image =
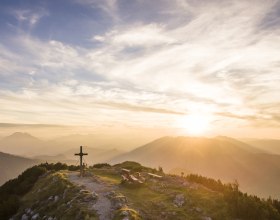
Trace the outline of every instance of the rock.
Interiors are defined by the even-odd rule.
[[[40,219],[39,218],[39,214],[37,213],[33,215],[31,219],[34,220]]]
[[[200,213],[201,211],[202,213],[202,209],[198,207],[195,207],[195,211]]]
[[[183,206],[185,202],[185,198],[183,194],[178,194],[177,196],[176,194],[174,201],[173,202],[176,206],[181,207]]]
[[[115,196],[117,197],[113,197],[111,201],[112,205],[115,209],[119,209],[125,207],[127,203],[127,200],[125,196]]]
[[[130,218],[129,217],[126,217],[122,218],[122,220],[130,220]]]
[[[29,219],[27,215],[25,214],[23,214],[21,218],[21,220],[28,220]]]
[[[54,183],[58,181],[58,177],[54,176],[56,177],[53,177],[52,182]]]
[[[49,200],[53,200],[53,196],[51,196],[47,199]]]
[[[210,217],[205,216],[200,219],[204,220],[212,220],[212,218]]]
[[[125,210],[124,210],[119,214],[122,216],[129,216],[129,212]]]
[[[31,211],[31,208],[27,208],[26,210],[25,208],[25,212],[28,214],[31,213],[32,209]]]
[[[63,198],[64,200],[68,192],[68,189],[65,189],[63,193],[62,199]]]
[[[57,202],[59,200],[59,196],[57,194],[54,198],[54,202]]]
[[[106,192],[105,196],[110,199],[118,195],[116,193],[115,191],[112,191],[107,193]]]
[[[54,220],[52,219],[54,218],[50,217],[46,220]]]
[[[94,199],[97,199],[98,198],[98,194],[94,192],[93,191],[92,195]]]

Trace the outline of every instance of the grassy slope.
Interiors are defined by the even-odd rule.
[[[83,197],[86,196],[80,192],[81,188],[76,187],[67,180],[66,176],[65,171],[59,171],[61,172],[52,173],[39,179],[34,186],[30,192],[25,195],[22,199],[21,203],[21,207],[16,217],[22,216],[25,212],[25,210],[30,208],[34,213],[39,213],[41,217],[45,216],[52,217],[63,220],[71,219],[75,218],[82,219],[97,219],[96,215],[93,211],[88,208],[88,203],[83,201]],[[54,200],[54,196],[59,196],[57,201]]]
[[[175,218],[179,220],[182,219],[200,219],[204,216],[212,217],[212,219],[229,219],[229,213],[227,213],[227,207],[222,195],[216,192],[213,192],[205,188],[198,185],[193,185],[185,186],[173,179],[179,177],[170,177],[171,179],[167,181],[150,181],[143,186],[137,187],[128,187],[122,184],[118,191],[128,198],[129,206],[137,211],[146,219],[170,219]],[[120,184],[121,180],[119,173],[108,169],[92,169],[91,171],[105,181],[114,185]],[[181,207],[174,206],[173,201],[176,195],[183,194],[186,199],[186,204]]]

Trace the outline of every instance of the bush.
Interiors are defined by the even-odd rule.
[[[102,168],[106,168],[107,166],[107,168],[111,167],[111,165],[107,163],[97,163],[99,164],[95,164],[91,167],[95,168],[99,168],[97,169]]]
[[[280,201],[269,198],[268,200],[262,200],[256,196],[247,195],[247,193],[242,193],[239,189],[239,185],[237,181],[233,182],[235,183],[224,184],[219,180],[217,181],[213,179],[194,174],[190,174],[185,178],[190,181],[198,183],[203,185],[212,190],[223,193],[224,199],[228,205],[228,211],[233,218],[244,219],[253,219],[257,220],[268,219],[280,219]]]
[[[27,169],[20,175],[16,178],[8,181],[0,187],[0,219],[7,219],[16,213],[20,205],[19,197],[27,193],[34,185],[40,176],[49,171],[55,171],[68,169],[75,170],[79,169],[79,166],[69,166],[69,167],[65,164],[60,163],[52,164],[44,163]]]

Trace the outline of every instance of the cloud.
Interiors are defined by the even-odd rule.
[[[147,25],[139,25],[135,27],[135,25],[131,28],[127,28],[124,30],[113,30],[108,33],[107,32],[105,36],[100,36],[98,35],[93,37],[93,41],[94,40],[100,41],[104,43],[111,44],[117,47],[150,47],[165,44],[169,44],[174,42],[174,39],[171,38],[167,36],[165,36],[164,28],[159,25],[155,24],[149,24]]]
[[[254,1],[254,5],[247,1],[174,1],[171,5],[170,1],[163,1],[161,7],[151,3],[137,2],[141,10],[135,13],[144,13],[142,9],[148,5],[149,15],[154,10],[156,19],[145,19],[139,20],[133,11],[124,10],[124,6],[118,1],[98,1],[80,0],[76,2],[112,15],[113,24],[107,31],[91,34],[90,46],[68,44],[60,40],[39,38],[22,32],[8,40],[11,46],[0,44],[0,58],[1,100],[1,114],[6,116],[5,120],[15,122],[20,119],[24,123],[31,122],[44,124],[51,117],[51,123],[58,122],[72,124],[100,123],[106,121],[120,123],[129,117],[133,118],[131,123],[142,124],[153,122],[163,126],[171,126],[167,122],[176,117],[181,117],[181,114],[204,113],[210,114],[224,120],[241,120],[251,125],[270,124],[277,119],[279,112],[275,111],[279,106],[279,88],[280,53],[277,46],[280,42],[278,28],[269,28],[268,23],[264,24],[267,19],[273,21],[279,19],[274,9],[276,2]],[[39,26],[40,15],[32,19],[32,11],[17,13],[18,21]],[[268,109],[260,105],[272,106]],[[134,17],[130,20],[123,18]],[[137,117],[139,113],[142,118]]]
[[[26,24],[29,28],[33,28],[39,22],[42,17],[50,15],[49,14],[49,12],[45,9],[41,7],[40,7],[32,10],[28,8],[29,9],[21,9],[21,8],[13,10],[11,12],[15,17],[19,23],[20,24]]]
[[[61,125],[49,124],[24,124],[8,123],[0,123],[0,127],[3,128],[19,128],[24,127],[37,128],[41,128],[56,127],[65,127]]]

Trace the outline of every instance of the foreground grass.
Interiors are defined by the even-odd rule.
[[[117,191],[126,196],[129,202],[129,206],[141,214],[144,219],[197,219],[201,219],[207,216],[213,219],[230,219],[227,210],[227,206],[223,199],[223,196],[219,193],[208,190],[203,187],[196,186],[196,188],[187,187],[179,183],[173,182],[169,184],[169,180],[158,181],[156,180],[148,181],[144,184],[139,186],[130,186],[125,184],[121,184],[121,178],[118,170],[105,168],[107,169],[92,169],[89,171],[100,178],[100,179],[108,184],[118,186]],[[183,194],[186,201],[182,207],[178,207],[174,205],[174,197],[179,194]]]
[[[83,201],[83,194],[79,192],[81,189],[79,187],[75,186],[67,180],[67,171],[58,171],[60,172],[51,173],[39,179],[30,192],[25,195],[22,199],[22,205],[17,216],[19,217],[26,213],[26,210],[31,210],[33,214],[38,214],[41,218],[45,216],[64,220],[73,219],[82,219],[93,220],[97,219],[96,214],[93,210],[90,210],[87,202]]]

